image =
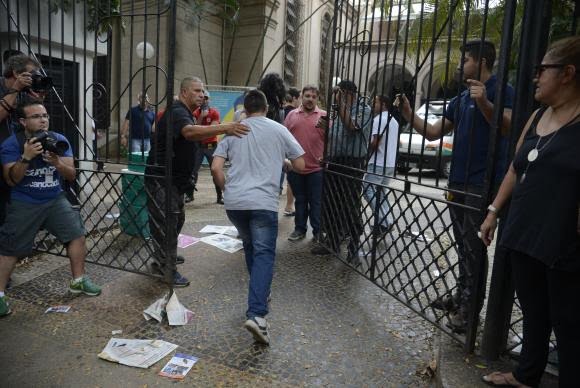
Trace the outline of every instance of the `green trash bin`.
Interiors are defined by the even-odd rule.
[[[150,237],[150,234],[148,222],[147,197],[144,186],[144,171],[145,167],[144,163],[147,157],[147,153],[144,155],[140,153],[133,153],[129,155],[129,168],[122,170],[123,174],[121,181],[122,183],[122,196],[119,204],[120,214],[120,225],[123,232],[130,235],[146,238]]]

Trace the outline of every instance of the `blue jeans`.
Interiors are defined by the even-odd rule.
[[[226,210],[227,216],[238,231],[243,244],[247,268],[250,276],[248,299],[248,309],[246,313],[247,318],[264,317],[268,314],[268,305],[267,301],[272,282],[276,249],[276,242],[278,231],[278,213],[266,210]]]
[[[131,139],[131,152],[149,152],[151,148],[150,139],[148,138],[142,139],[134,138],[136,139]]]
[[[293,172],[288,172],[288,180],[295,198],[295,230],[302,233],[306,233],[307,229],[307,222],[309,218],[314,235],[318,235],[320,228],[321,206],[321,202],[323,175],[322,170],[308,174],[300,174]]]
[[[379,224],[384,227],[387,227],[393,223],[392,215],[389,214],[389,206],[387,198],[387,190],[379,186],[366,183],[364,185],[364,196],[374,215],[376,211],[376,199],[380,194]],[[390,182],[390,178],[394,173],[394,168],[383,167],[370,163],[367,167],[367,172],[372,172],[380,175],[366,174],[365,175],[364,179],[369,182],[386,185]]]

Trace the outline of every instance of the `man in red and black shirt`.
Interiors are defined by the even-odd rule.
[[[204,157],[208,160],[209,165],[211,166],[213,159],[213,154],[218,142],[217,135],[200,141],[195,156],[192,177],[194,184],[197,184],[199,171]],[[194,110],[193,114],[198,124],[204,126],[220,124],[220,116],[218,110],[209,107],[209,102],[210,94],[206,89],[204,92],[204,100],[203,104]],[[222,190],[216,185],[215,186],[217,201],[218,204],[223,204]],[[192,189],[190,193],[186,193],[185,202],[190,202],[194,200],[193,191]]]

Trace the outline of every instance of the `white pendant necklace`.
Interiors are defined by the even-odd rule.
[[[530,150],[527,156],[527,160],[530,162],[534,162],[537,158],[539,154],[539,150],[536,148],[532,148],[534,149]]]

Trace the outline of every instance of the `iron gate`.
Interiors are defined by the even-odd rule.
[[[327,103],[330,119],[326,139],[321,242],[347,264],[414,311],[463,344],[466,351],[474,351],[488,280],[488,251],[475,234],[505,170],[495,174],[499,161],[512,157],[515,143],[533,107],[532,67],[541,57],[548,41],[576,31],[577,9],[568,1],[386,1],[352,2],[337,0],[335,4],[333,46]],[[474,114],[461,133],[457,128],[457,116],[452,121],[453,132],[430,141],[417,133],[427,130],[427,123],[415,131],[392,103],[398,95],[406,95],[414,113],[432,123],[451,119],[444,112],[464,90],[465,43],[477,42],[477,50],[470,53],[480,64],[476,80],[482,75],[481,67],[491,61],[485,51],[484,40],[495,44],[497,85],[494,96],[488,96],[494,103],[492,118],[483,129],[488,132],[484,143],[476,144],[478,126]],[[505,349],[514,289],[507,286],[488,308],[484,340],[488,356]],[[388,162],[388,150],[381,161],[369,147],[375,113],[371,109],[376,96],[386,96],[390,102],[387,113],[375,122],[380,137],[389,138],[390,131],[396,131],[397,163]],[[495,249],[492,290],[508,280],[497,274],[507,264],[502,249]],[[457,307],[440,310],[441,303],[450,303],[458,292],[463,294],[465,330],[457,326]],[[484,153],[485,163],[482,179],[474,184],[470,179],[479,154]],[[501,131],[504,106],[513,110],[509,132]],[[558,34],[550,26],[552,6],[562,21]],[[466,149],[451,148],[458,135],[468,139]],[[462,162],[466,179],[458,179],[457,168]],[[517,84],[514,104],[508,83]],[[525,29],[520,30],[522,16],[528,19]],[[508,347],[516,347],[521,338],[516,338]],[[399,122],[400,130],[391,126],[391,121]],[[521,51],[512,53],[511,48],[519,46]],[[447,182],[451,168],[452,183]],[[464,157],[452,156],[463,151]]]

